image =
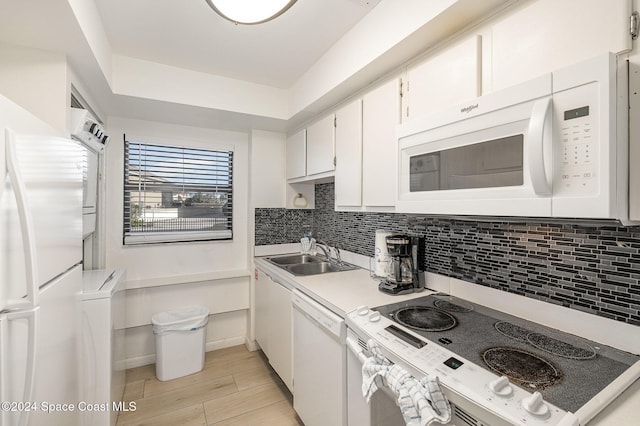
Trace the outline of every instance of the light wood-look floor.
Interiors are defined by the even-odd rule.
[[[290,392],[271,368],[261,351],[250,352],[242,345],[206,353],[204,370],[198,373],[169,381],[159,382],[155,376],[155,365],[149,365],[128,370],[124,401],[136,401],[136,411],[121,412],[118,417],[117,425],[190,426],[222,425],[303,426],[292,407],[292,398]]]

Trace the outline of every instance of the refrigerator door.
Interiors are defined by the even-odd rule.
[[[82,267],[78,265],[41,289],[38,331],[36,346],[36,376],[32,401],[51,404],[76,404],[81,400],[81,377],[82,361],[80,353],[82,346],[81,317]],[[77,410],[73,411],[58,410],[47,412],[40,405],[36,412],[31,413],[30,425],[79,425],[82,413]]]
[[[3,228],[4,243],[0,248],[0,263],[2,274],[0,281],[0,310],[9,311],[19,309],[27,309],[37,305],[38,287],[38,276],[34,227],[24,179],[18,166],[17,148],[15,136],[11,130],[5,129],[2,140],[2,144],[5,160],[5,172],[2,183],[5,198],[0,197],[1,216]]]
[[[64,138],[20,136],[7,129],[4,142],[7,147],[6,163],[9,171],[0,200],[0,225],[3,236],[0,242],[0,261],[2,269],[0,277],[0,310],[7,306],[7,301],[19,299],[29,294],[28,285],[31,273],[35,278],[37,287],[41,287],[73,266],[80,263],[82,258],[82,148],[79,143]],[[35,272],[30,272],[29,262],[35,262]]]
[[[36,352],[38,313],[39,307],[29,309],[0,314],[0,378],[0,401],[12,403],[23,403],[23,406],[5,407],[0,411],[0,425],[27,425],[31,412],[38,408],[32,405],[33,401],[33,394]]]

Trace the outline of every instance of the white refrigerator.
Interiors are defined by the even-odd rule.
[[[80,340],[82,276],[82,149],[78,142],[56,136],[55,131],[9,100],[0,95],[0,400],[3,404],[0,416],[0,426],[29,425],[78,425],[80,420],[79,405],[81,375]]]

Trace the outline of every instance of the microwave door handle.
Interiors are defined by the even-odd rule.
[[[551,97],[546,97],[535,102],[532,111],[528,132],[528,158],[531,182],[536,195],[550,195],[551,191],[550,184],[548,180],[546,168],[545,154],[550,154],[548,144],[551,138],[551,109],[552,101]]]

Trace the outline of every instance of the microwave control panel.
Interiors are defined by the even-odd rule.
[[[556,166],[554,189],[555,195],[589,195],[598,191],[598,179],[596,179],[599,151],[598,107],[596,102],[597,94],[595,83],[553,94],[554,110],[554,131],[557,144],[554,148],[555,152]]]

